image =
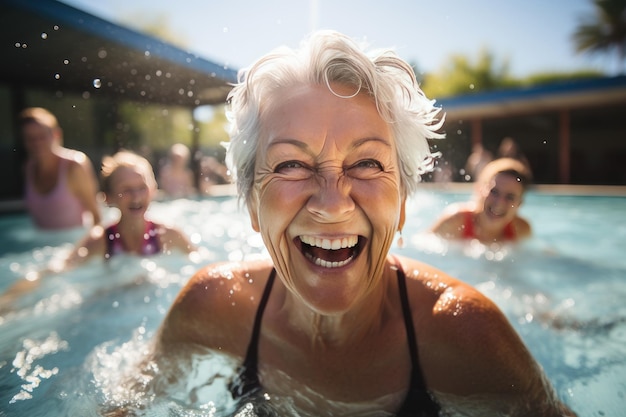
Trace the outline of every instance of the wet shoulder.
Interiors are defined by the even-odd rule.
[[[180,293],[174,302],[163,325],[161,339],[170,341],[192,343],[218,349],[238,355],[243,355],[242,349],[247,345],[258,304],[271,267],[269,262],[229,262],[212,264],[200,269],[190,280]]]
[[[414,315],[427,317],[436,322],[454,321],[454,326],[462,321],[475,319],[480,320],[478,316],[488,316],[493,313],[500,319],[501,313],[494,303],[488,298],[475,288],[433,266],[411,259],[403,258],[402,263],[407,279],[407,286],[410,300],[417,300],[411,305]]]
[[[441,216],[434,225],[432,229],[433,232],[445,238],[456,238],[462,235],[463,229],[464,228],[467,216],[472,213],[472,207],[467,204],[456,203],[446,208]]]
[[[236,314],[240,311],[245,311],[249,308],[255,308],[262,293],[266,282],[271,270],[271,263],[267,261],[252,261],[248,262],[226,262],[211,264],[197,271],[179,295],[177,302],[184,303],[195,309],[212,311],[216,313]]]
[[[503,391],[503,375],[508,375],[513,385],[522,386],[524,379],[528,376],[523,368],[528,366],[532,363],[522,343],[505,317],[497,306],[475,288],[436,269],[415,261],[409,261],[405,263],[407,268],[407,282],[420,354],[420,360],[426,380],[433,389],[465,395],[473,393]],[[517,360],[521,366],[511,369],[511,360]]]

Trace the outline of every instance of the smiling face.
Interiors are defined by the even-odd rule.
[[[403,215],[404,199],[401,190],[395,146],[389,127],[379,115],[374,102],[363,93],[349,99],[337,97],[324,86],[300,86],[286,91],[264,109],[262,130],[256,156],[255,185],[248,203],[253,227],[260,232],[281,277],[289,289],[314,310],[329,314],[345,311],[358,300],[380,279],[386,256]],[[335,85],[334,89],[340,94],[350,95],[354,90]]]
[[[107,194],[107,202],[111,205],[116,207],[120,210],[122,219],[143,218],[152,198],[153,190],[140,169],[136,167],[121,165],[111,174],[110,183],[110,190]]]
[[[481,193],[482,207],[481,217],[494,226],[504,227],[514,219],[522,202],[524,190],[524,186],[515,175],[508,173],[499,173],[494,176],[492,180],[484,185]]]

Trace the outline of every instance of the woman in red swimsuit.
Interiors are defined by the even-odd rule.
[[[488,164],[481,173],[476,184],[475,201],[451,205],[437,221],[432,228],[432,232],[447,239],[476,239],[484,243],[507,241],[516,241],[530,236],[532,231],[529,223],[523,218],[518,215],[519,208],[523,201],[523,196],[529,182],[524,165],[515,159],[507,158],[500,158]]]

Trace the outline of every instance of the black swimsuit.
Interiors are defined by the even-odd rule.
[[[435,417],[439,415],[440,406],[426,389],[419,362],[418,351],[408,297],[406,285],[406,278],[403,270],[398,263],[397,274],[400,297],[412,364],[411,379],[408,393],[402,406],[396,416],[401,417]],[[272,269],[257,310],[252,335],[243,364],[241,365],[237,380],[231,384],[230,389],[234,398],[250,398],[262,390],[258,375],[258,344],[263,313],[269,298],[271,290],[276,274],[276,270]]]

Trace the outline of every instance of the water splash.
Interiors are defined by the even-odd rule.
[[[65,341],[60,339],[56,333],[52,332],[45,340],[41,341],[33,339],[25,339],[22,344],[23,348],[17,352],[12,364],[13,366],[12,371],[24,381],[19,392],[13,396],[9,402],[11,404],[20,401],[31,399],[33,391],[40,386],[43,379],[49,379],[59,373],[59,368],[55,367],[48,369],[36,364],[37,361],[49,355],[55,354],[60,351],[64,350],[68,350],[69,344]]]

